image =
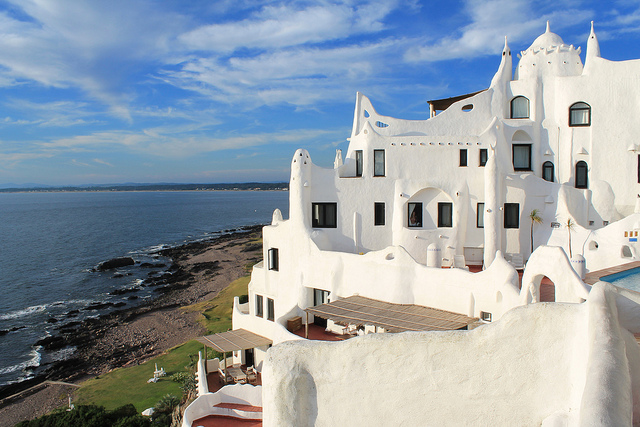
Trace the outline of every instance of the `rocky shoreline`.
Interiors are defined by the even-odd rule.
[[[97,318],[92,318],[79,322],[72,322],[60,327],[57,334],[38,341],[45,351],[54,351],[66,348],[76,348],[71,358],[49,364],[32,379],[2,387],[0,391],[0,418],[6,418],[2,408],[10,406],[39,391],[50,381],[77,382],[86,378],[102,374],[115,368],[137,364],[198,335],[201,329],[191,315],[184,314],[179,308],[200,301],[211,298],[232,281],[246,274],[245,266],[262,258],[261,244],[246,244],[260,236],[262,225],[246,227],[208,240],[194,242],[159,250],[156,254],[171,259],[171,265],[164,273],[150,276],[145,282],[145,286],[152,286],[159,295],[148,302],[131,308],[117,309]]]

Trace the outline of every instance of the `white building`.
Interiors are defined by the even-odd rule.
[[[286,331],[287,320],[300,316],[306,322],[305,309],[356,295],[395,304],[415,304],[495,321],[513,308],[537,301],[541,278],[547,275],[555,284],[555,301],[580,304],[589,298],[590,286],[582,282],[583,273],[639,259],[637,236],[640,225],[637,203],[640,191],[640,97],[640,60],[614,62],[602,58],[593,25],[587,43],[584,65],[580,57],[581,49],[566,44],[547,28],[519,58],[514,71],[512,53],[505,41],[497,72],[487,89],[473,94],[431,102],[431,118],[414,122],[379,115],[367,97],[357,93],[352,132],[346,154],[337,153],[333,170],[315,166],[306,150],[295,151],[291,167],[289,218],[284,221],[279,211],[274,212],[272,224],[264,228],[264,262],[253,267],[248,304],[234,306],[233,329],[246,329],[276,342],[302,339]],[[276,366],[268,367],[263,398],[276,412],[267,424],[285,422],[273,393],[298,383]],[[599,362],[582,358],[569,377],[578,387],[559,411],[581,411],[580,398],[586,398],[586,364]],[[382,337],[365,339],[366,355],[349,349],[349,357],[362,357],[371,369],[370,352],[396,346],[416,358],[405,338]],[[316,348],[329,366],[337,351],[294,342],[271,356],[273,362],[289,357],[301,365],[310,364],[301,348]],[[449,357],[502,335],[473,330],[467,341],[450,348]],[[261,371],[267,346],[234,355],[244,363],[249,360]],[[592,344],[563,342],[561,352],[590,351]],[[552,314],[573,323],[588,309],[577,308],[580,314]],[[516,267],[528,260],[521,291]],[[507,352],[495,362],[506,366],[515,355]],[[638,356],[637,348],[616,353],[621,358]],[[446,346],[447,338],[438,334],[431,344]],[[308,378],[298,385],[299,393],[312,388]],[[541,308],[529,312],[534,319],[545,318]],[[319,424],[331,424],[316,406]],[[548,415],[537,410],[530,420],[544,420]],[[527,321],[522,309],[508,318]],[[465,265],[483,267],[474,274],[460,267]],[[625,361],[627,367],[634,373],[639,361]],[[561,355],[561,367],[576,361]],[[531,217],[535,209],[542,222],[533,224]],[[375,407],[357,413],[376,414]],[[634,394],[640,389],[633,373]],[[304,371],[312,380],[318,372]],[[455,394],[455,384],[446,389]],[[446,410],[438,415],[447,420]]]

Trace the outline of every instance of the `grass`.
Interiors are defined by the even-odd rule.
[[[93,404],[103,406],[107,409],[113,409],[128,403],[133,403],[139,412],[154,405],[163,396],[167,394],[182,395],[179,384],[170,379],[170,375],[183,371],[197,361],[198,351],[203,350],[203,345],[194,339],[179,346],[170,349],[166,353],[137,366],[117,369],[99,377],[84,382],[76,393],[75,404]],[[231,321],[233,302],[235,296],[246,294],[250,277],[246,276],[236,280],[223,290],[213,299],[182,308],[188,312],[199,312],[198,321],[206,330],[208,334],[226,331],[231,328]],[[152,378],[156,363],[168,373],[166,377],[162,378],[156,383],[147,383],[148,379]]]

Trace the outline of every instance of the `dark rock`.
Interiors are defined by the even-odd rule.
[[[141,289],[133,287],[135,288],[129,288],[117,289],[113,291],[110,292],[109,295],[124,295],[124,294],[137,292]]]
[[[18,330],[26,328],[25,326],[21,326],[17,327],[13,327],[9,329],[0,330],[0,336],[6,335],[7,334],[11,332],[14,332]]]
[[[128,300],[134,300],[139,299],[139,297],[134,295],[127,297]]]
[[[135,261],[130,257],[120,257],[114,258],[103,262],[99,264],[96,268],[97,271],[104,271],[127,266],[134,265]]]
[[[58,321],[58,319],[51,317],[46,320],[47,323],[57,323]]]
[[[139,267],[144,268],[165,268],[166,266],[166,264],[162,263],[154,263],[144,262],[139,265]]]

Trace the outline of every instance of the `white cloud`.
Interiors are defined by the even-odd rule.
[[[465,11],[471,22],[463,27],[458,34],[450,37],[445,37],[433,42],[425,42],[421,45],[408,50],[405,56],[405,60],[419,62],[430,62],[454,59],[467,59],[486,55],[499,53],[504,45],[504,37],[507,36],[510,42],[528,41],[543,33],[545,28],[545,21],[550,20],[553,31],[581,22],[588,22],[592,14],[589,10],[579,9],[559,9],[545,13],[548,8],[544,1],[535,9],[529,1],[523,0],[489,0],[483,1],[467,0]]]
[[[221,137],[217,138],[199,135],[172,134],[168,131],[157,128],[136,132],[119,131],[111,132],[98,132],[87,135],[80,135],[67,138],[62,138],[39,144],[42,148],[49,152],[60,151],[95,151],[118,147],[134,152],[141,152],[147,155],[172,158],[186,158],[203,153],[227,150],[234,150],[266,145],[295,144],[320,138],[335,138],[337,132],[333,131],[312,129],[280,132]]]

